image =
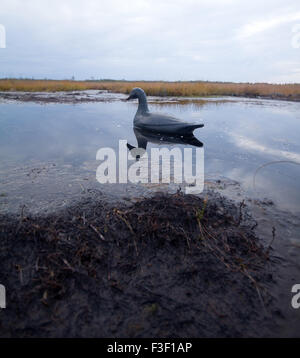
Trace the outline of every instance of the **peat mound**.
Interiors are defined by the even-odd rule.
[[[149,198],[142,198],[130,205],[113,205],[103,200],[83,201],[64,210],[47,216],[0,216],[0,283],[6,286],[7,308],[0,310],[0,337],[245,337],[268,336],[272,325],[270,315],[275,307],[266,287],[274,282],[271,271],[272,265],[268,249],[264,248],[254,232],[255,224],[242,204],[238,206],[217,195],[205,199],[190,195],[158,193]]]

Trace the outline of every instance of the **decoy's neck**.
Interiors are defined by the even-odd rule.
[[[139,93],[138,95],[138,99],[139,103],[137,113],[145,113],[149,112],[147,100],[145,93]]]

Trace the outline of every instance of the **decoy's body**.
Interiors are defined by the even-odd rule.
[[[138,99],[139,102],[138,109],[134,118],[134,127],[144,130],[157,133],[162,133],[179,135],[186,136],[193,135],[193,131],[197,128],[200,128],[204,126],[204,124],[195,124],[183,121],[171,116],[166,115],[158,113],[152,113],[149,111],[146,94],[141,88],[134,88],[131,92],[127,100]]]

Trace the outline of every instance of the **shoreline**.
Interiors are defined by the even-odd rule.
[[[101,102],[124,101],[126,96],[119,92],[116,92],[104,90],[97,90],[95,95],[89,95],[89,92],[94,90],[83,90],[81,91],[69,91],[43,92],[9,91],[0,92],[0,99],[24,102],[47,103],[58,103],[73,104],[82,103]],[[187,101],[192,103],[197,101],[204,102],[209,101],[211,98],[216,99],[230,98],[235,99],[239,98],[244,99],[252,99],[281,101],[292,102],[300,102],[300,95],[297,97],[288,96],[286,97],[279,95],[264,96],[258,95],[224,95],[194,96],[190,97],[180,96],[158,96],[152,95],[151,97],[155,99],[160,99],[167,101],[186,104]],[[97,97],[98,93],[100,95],[104,93],[119,95],[119,97]]]

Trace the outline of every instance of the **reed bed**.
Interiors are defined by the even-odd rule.
[[[106,90],[121,93],[129,93],[133,87],[142,87],[148,95],[157,96],[185,96],[189,97],[200,96],[238,96],[255,97],[260,96],[264,97],[300,99],[300,84],[279,84],[257,83],[236,83],[214,82],[203,82],[199,81],[187,82],[166,82],[160,81],[156,82],[138,81],[113,81],[109,80],[93,81],[52,80],[38,80],[16,79],[0,79],[0,91],[15,91],[38,92],[78,91],[85,90]]]

